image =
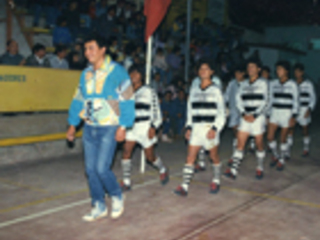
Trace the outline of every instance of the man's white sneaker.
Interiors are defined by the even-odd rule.
[[[92,222],[105,217],[108,215],[108,211],[105,205],[105,204],[97,202],[96,202],[93,207],[90,213],[82,217],[83,221],[90,222]]]
[[[113,196],[112,199],[112,208],[111,217],[112,219],[116,219],[120,217],[123,214],[124,210],[124,197],[123,195],[121,196]]]

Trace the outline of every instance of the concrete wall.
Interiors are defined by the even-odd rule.
[[[266,29],[266,42],[271,43],[288,43],[289,45],[298,47],[302,50],[307,52],[307,56],[298,56],[285,52],[280,55],[280,58],[290,60],[294,62],[300,61],[306,65],[306,71],[309,76],[314,80],[319,82],[319,73],[320,51],[310,50],[308,48],[309,41],[313,38],[320,38],[320,28],[315,26],[298,26],[294,27],[275,27]]]
[[[38,114],[10,116],[0,116],[0,138],[2,139],[20,137],[42,135],[65,132],[67,125],[67,113],[57,113],[55,114]],[[80,139],[77,139],[76,144],[74,149],[69,149],[66,144],[65,140],[19,146],[9,147],[0,147],[0,166],[11,164],[15,164],[23,162],[63,156],[70,154],[76,154],[82,152],[82,143]]]

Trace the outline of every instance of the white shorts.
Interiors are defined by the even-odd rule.
[[[292,116],[292,115],[291,111],[278,110],[273,109],[270,118],[269,123],[271,123],[277,125],[278,127],[285,128],[289,128],[290,126],[290,120]]]
[[[240,124],[238,128],[238,131],[248,133],[252,136],[258,136],[264,134],[265,130],[265,126],[266,118],[264,115],[260,115],[259,117],[255,119],[255,121],[251,123],[246,121],[243,117],[240,120]]]
[[[305,107],[301,107],[303,108],[300,108],[299,114],[297,118],[297,121],[300,126],[306,126],[310,124],[311,122],[311,115],[307,118],[305,118],[305,115],[308,110],[309,109]]]
[[[148,124],[141,122],[143,123],[135,123],[132,129],[126,131],[126,140],[139,143],[144,149],[146,149],[152,146],[156,143],[157,143],[157,137],[155,137],[151,139],[149,139],[148,134],[150,128],[150,124],[148,122]]]
[[[219,137],[219,132],[216,132],[216,137],[213,139],[209,140],[207,137],[207,135],[212,126],[212,125],[201,124],[199,125],[193,126],[191,133],[189,144],[189,145],[194,146],[200,146],[204,148],[206,150],[210,150],[214,148],[215,146],[219,145],[220,140]]]
[[[240,120],[240,116],[239,112],[230,112],[228,123],[228,127],[231,128],[235,128],[233,127],[239,126]]]

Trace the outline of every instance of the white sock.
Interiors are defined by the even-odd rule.
[[[213,172],[213,179],[212,181],[219,185],[220,184],[221,170],[221,163],[217,164],[212,164]]]
[[[130,185],[131,183],[131,159],[122,159],[122,165],[123,177],[123,181],[125,185]]]
[[[258,162],[257,170],[263,171],[263,166],[265,155],[265,151],[256,151],[257,162]]]
[[[166,170],[166,169],[160,157],[157,157],[155,161],[156,162],[151,163],[159,170],[160,174],[164,173]]]
[[[183,169],[183,183],[180,185],[185,189],[183,190],[188,191],[189,186],[193,176],[194,172],[194,167],[189,165],[185,165]]]
[[[281,151],[280,156],[281,154],[279,162],[280,161],[283,165],[285,162],[285,158],[288,150],[288,146],[287,143],[281,143],[280,148]]]
[[[304,146],[304,150],[307,151],[309,151],[309,147],[311,140],[309,136],[305,136],[303,139]]]

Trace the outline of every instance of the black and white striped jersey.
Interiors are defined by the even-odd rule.
[[[313,83],[309,80],[305,80],[298,84],[299,94],[299,100],[300,106],[301,108],[305,107],[310,109],[312,111],[315,109],[317,98],[314,87]]]
[[[135,100],[135,123],[145,123],[157,129],[161,126],[162,122],[162,116],[159,104],[158,97],[154,90],[150,87],[145,85],[137,89],[134,94]]]
[[[292,115],[295,116],[298,114],[299,108],[299,94],[298,87],[295,81],[291,80],[287,80],[286,82],[282,83],[281,83],[279,79],[275,79],[277,80],[273,80],[270,84],[269,94],[268,115],[270,115],[274,109],[279,109],[286,112],[286,113],[291,112]]]
[[[266,80],[262,78],[258,78],[258,79],[251,83],[250,82],[249,80],[246,80],[241,84],[237,93],[236,100],[237,107],[239,111],[242,115],[252,115],[256,117],[262,114],[265,114],[266,106],[267,108],[268,98],[268,84]]]
[[[212,84],[204,89],[201,88],[200,83],[198,86],[194,86],[191,90],[188,101],[187,114],[187,118],[186,127],[190,129],[194,126],[200,124],[210,125],[213,129],[219,132],[223,129],[226,120],[224,99],[220,89]]]

